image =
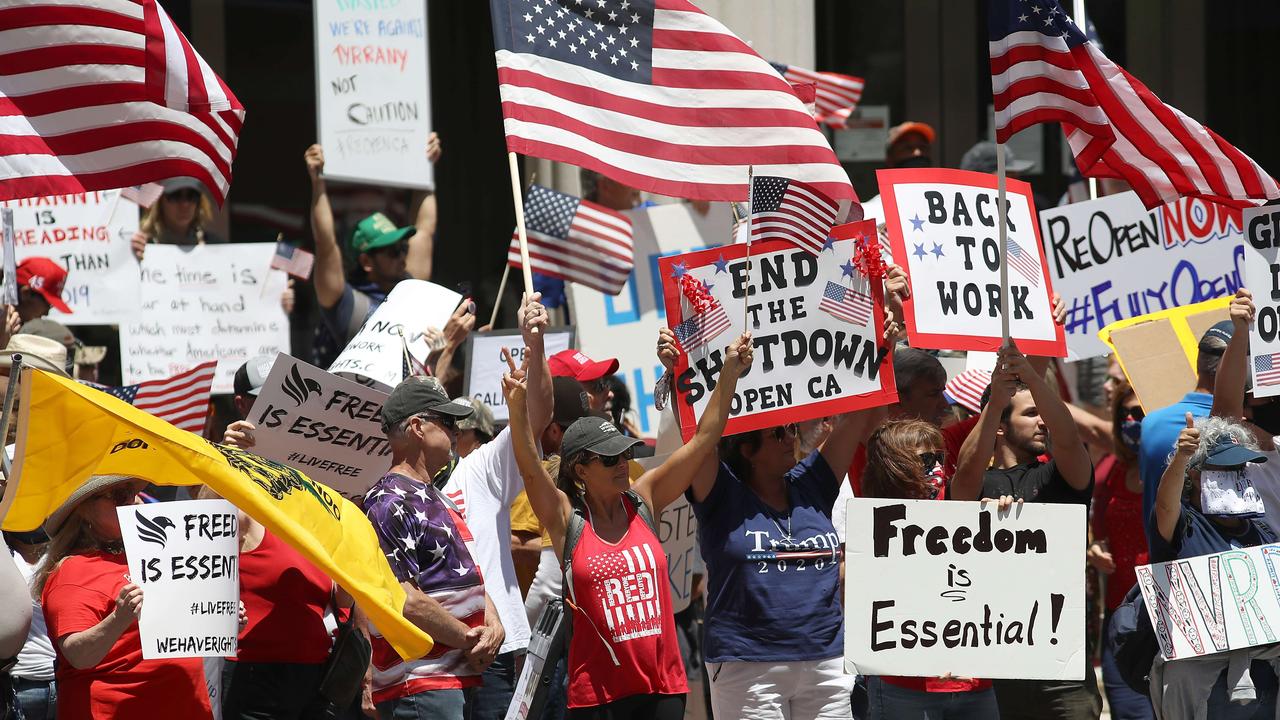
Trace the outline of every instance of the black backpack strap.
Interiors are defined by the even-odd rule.
[[[638,494],[632,489],[626,489],[623,494],[635,509],[637,513],[650,529],[657,535],[658,531],[651,509]]]

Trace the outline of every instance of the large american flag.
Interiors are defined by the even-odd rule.
[[[781,63],[772,64],[791,85],[813,85],[815,94],[815,105],[814,114],[816,120],[831,127],[839,129],[847,127],[847,120],[856,108],[862,95],[865,82],[863,78],[831,72],[819,72]]]
[[[785,174],[814,185],[829,197],[853,203],[851,215],[861,216],[853,188],[827,140],[792,89],[776,70],[726,27],[685,0],[491,0],[500,88],[509,151],[565,162],[602,173],[638,189],[688,199],[738,201],[746,196],[749,166],[762,174]]]
[[[146,381],[138,384],[120,387],[100,385],[95,383],[83,383],[112,395],[181,429],[199,434],[203,432],[208,412],[211,390],[217,363],[209,361],[166,379]]]
[[[1147,87],[1111,61],[1081,31],[1055,0],[991,0],[989,15],[989,45],[997,141],[1002,143],[1019,130],[1041,122],[1061,122],[1081,173],[1089,177],[1122,179],[1129,183],[1149,209],[1184,196],[1196,196],[1236,206],[1250,205],[1249,200],[1280,198],[1280,186],[1250,158],[1204,126],[1160,100]]]
[[[1274,353],[1255,356],[1254,361],[1255,382],[1259,385],[1273,385],[1280,384],[1280,353]]]
[[[820,253],[839,213],[837,203],[812,186],[799,181],[780,177],[756,176],[753,180],[753,189],[751,199],[751,240],[781,239],[789,241],[814,254]]]
[[[1010,267],[1014,270],[1033,287],[1039,287],[1040,277],[1042,273],[1038,259],[1027,252],[1011,237],[1006,237],[1007,256]]]
[[[823,296],[819,303],[819,309],[841,320],[857,325],[864,326],[870,322],[872,310],[872,301],[869,295],[852,289],[831,281],[827,281]]]
[[[631,219],[622,214],[586,200],[535,185],[530,187],[524,203],[527,241],[531,268],[534,272],[582,284],[611,295],[620,293],[634,266]],[[516,268],[521,268],[518,234],[514,230],[508,256],[508,264]]]
[[[221,203],[228,190],[244,111],[236,98],[194,49],[155,0],[8,0],[0,4],[0,200],[119,188],[184,175],[201,180]]]

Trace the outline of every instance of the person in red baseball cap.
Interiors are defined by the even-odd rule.
[[[590,410],[594,412],[606,412],[613,395],[607,379],[619,369],[619,362],[616,358],[600,361],[593,360],[580,351],[572,349],[568,349],[551,356],[548,361],[552,377],[569,377],[577,380],[588,394]]]
[[[43,257],[30,257],[18,263],[16,277],[19,288],[19,299],[18,312],[23,323],[46,316],[52,307],[64,313],[72,312],[61,297],[67,274],[66,270],[54,261]]]

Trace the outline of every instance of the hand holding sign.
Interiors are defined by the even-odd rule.
[[[542,338],[549,323],[549,315],[543,305],[539,302],[542,296],[540,292],[523,296],[519,314],[521,321],[521,333],[527,348],[533,348],[542,349]]]
[[[725,363],[722,373],[722,377],[726,376],[736,378],[740,377],[749,369],[753,359],[754,347],[752,343],[750,332],[743,332],[735,342],[727,346]]]
[[[1247,332],[1249,324],[1253,322],[1256,312],[1252,292],[1245,288],[1239,288],[1229,307],[1229,314],[1234,326],[1234,330],[1238,332]]]
[[[138,621],[141,616],[143,600],[143,592],[141,588],[131,582],[125,584],[119,592],[115,601],[115,606],[114,614],[117,619],[128,626]]]
[[[672,330],[666,327],[662,327],[659,331],[659,337],[657,347],[657,356],[661,364],[664,368],[666,372],[672,372],[674,368],[680,352],[676,343],[676,338]]]

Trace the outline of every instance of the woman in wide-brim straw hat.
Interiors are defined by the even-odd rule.
[[[172,717],[188,720],[212,717],[201,658],[154,659],[144,662],[137,622],[143,607],[143,590],[130,580],[116,508],[141,503],[138,495],[147,482],[131,476],[99,475],[90,478],[49,516],[44,527],[51,539],[46,559],[33,579],[33,593],[41,598],[49,635],[57,656],[58,717],[67,720],[115,718]]]

